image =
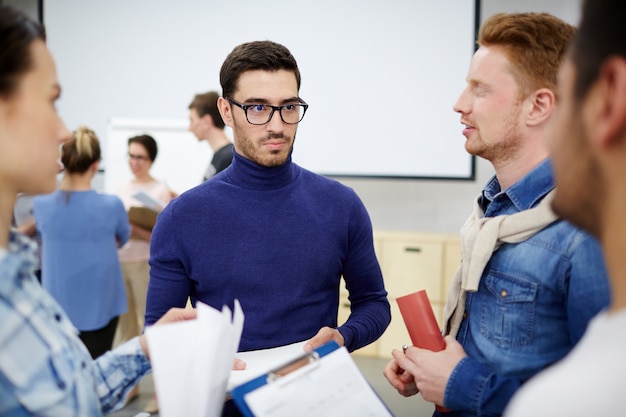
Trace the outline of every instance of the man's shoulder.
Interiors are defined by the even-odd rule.
[[[337,180],[311,171],[302,167],[298,166],[298,168],[300,171],[301,180],[310,184],[313,186],[334,190],[338,192],[353,193],[354,191],[349,187],[343,184]]]
[[[567,256],[571,256],[578,251],[582,250],[596,252],[601,252],[600,245],[596,238],[591,235],[587,232],[577,227],[564,219],[559,219],[536,234],[533,240],[541,242],[547,247],[554,251]]]

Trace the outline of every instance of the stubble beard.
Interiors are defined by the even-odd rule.
[[[561,173],[561,177],[557,176],[557,190],[555,198],[552,203],[552,207],[555,213],[580,228],[599,238],[602,230],[602,206],[606,200],[606,181],[602,170],[597,160],[593,159],[591,151],[584,145],[585,139],[582,132],[586,130],[582,124],[575,123],[568,139],[568,154],[577,156],[565,160],[564,172]]]
[[[280,166],[284,164],[292,153],[295,140],[295,133],[293,138],[287,136],[283,134],[269,134],[265,137],[257,142],[253,141],[247,136],[242,134],[238,129],[234,129],[235,146],[238,152],[243,156],[261,166],[270,168]],[[261,147],[263,143],[272,139],[282,139],[291,144],[285,150],[274,150],[267,152],[261,152]]]
[[[519,150],[522,146],[522,139],[519,127],[517,124],[521,110],[519,106],[516,106],[509,115],[507,119],[504,123],[504,132],[501,138],[494,138],[490,141],[483,140],[481,133],[477,128],[477,134],[475,139],[466,141],[465,145],[466,151],[472,155],[480,157],[489,161],[493,164],[501,163],[516,158]]]

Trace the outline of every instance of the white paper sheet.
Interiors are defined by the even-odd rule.
[[[233,313],[225,306],[221,312],[199,302],[197,304],[197,319],[150,327],[146,331],[154,377],[155,389],[159,404],[159,416],[164,417],[218,417],[222,409],[226,393],[227,383],[243,328],[244,315],[238,301],[235,299],[235,308]]]
[[[159,212],[165,207],[165,203],[151,196],[144,191],[140,190],[132,196],[134,198],[139,201],[147,207],[151,209]]]
[[[262,386],[246,395],[246,401],[255,417],[320,417],[344,417],[348,416],[369,417],[392,417],[392,415],[361,373],[345,348],[341,347],[318,360],[285,376],[278,380]]]
[[[271,370],[301,355],[305,354],[303,347],[306,341],[303,341],[292,344],[274,348],[245,352],[238,352],[235,357],[245,361],[247,366],[245,370],[232,370],[230,374],[230,378],[228,382],[228,391],[237,386],[266,373]]]

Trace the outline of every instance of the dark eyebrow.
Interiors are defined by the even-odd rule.
[[[248,104],[252,103],[265,104],[269,104],[269,102],[267,99],[259,98],[250,98],[245,100],[242,102]],[[290,98],[284,99],[281,103],[281,104],[290,103],[294,103],[294,102],[298,103],[300,102],[300,98],[296,96]]]

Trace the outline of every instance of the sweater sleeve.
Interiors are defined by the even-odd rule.
[[[146,326],[152,325],[166,313],[171,307],[185,307],[191,288],[190,282],[177,252],[175,227],[177,226],[171,213],[171,205],[168,205],[159,215],[157,222],[153,230],[150,245],[150,279],[148,288],[145,321]]]
[[[389,304],[380,267],[374,251],[371,221],[362,202],[354,194],[354,207],[348,227],[348,234],[349,238],[348,251],[344,266],[343,275],[349,295],[351,307],[351,313],[346,323],[338,328],[344,339],[346,348],[351,352],[375,341],[383,334],[391,319]]]

